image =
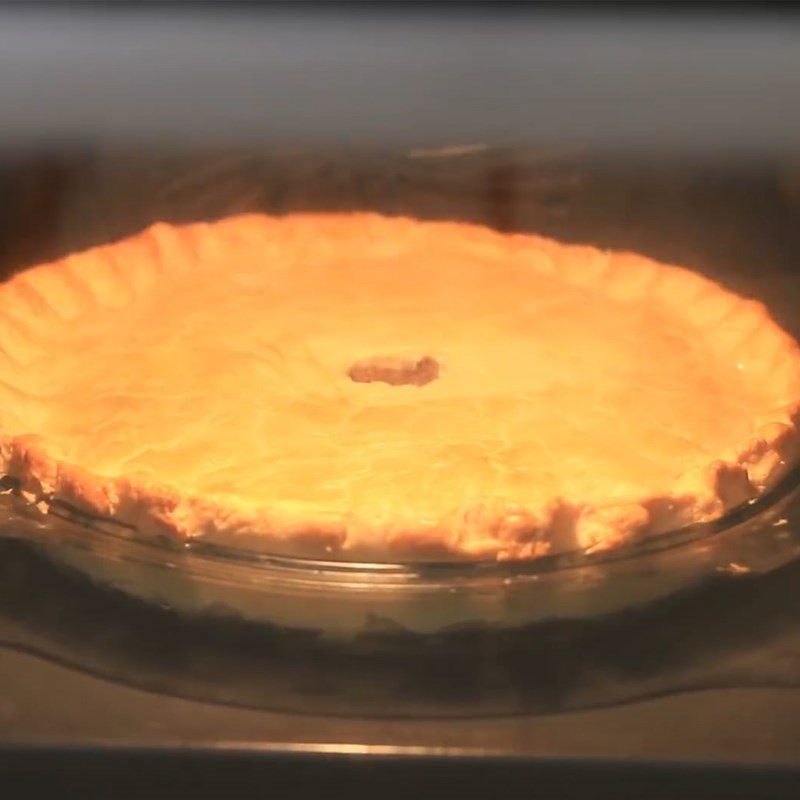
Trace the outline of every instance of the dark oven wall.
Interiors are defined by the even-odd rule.
[[[800,160],[762,158],[746,160],[652,156],[596,156],[577,149],[489,148],[480,147],[437,147],[408,151],[373,148],[255,148],[223,151],[203,148],[157,149],[113,148],[0,158],[0,275],[4,277],[25,266],[134,233],[155,221],[187,222],[252,211],[279,213],[304,210],[344,211],[360,210],[483,223],[504,230],[532,231],[565,240],[638,251],[705,272],[733,289],[765,301],[783,324],[800,335],[800,317],[795,310],[800,294]]]

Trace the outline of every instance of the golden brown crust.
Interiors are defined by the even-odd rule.
[[[636,255],[561,244],[529,235],[504,236],[476,226],[395,219],[359,214],[232,218],[213,225],[157,226],[130,240],[29,270],[0,287],[0,470],[19,480],[23,494],[36,502],[56,497],[92,514],[117,519],[145,536],[195,537],[238,547],[318,557],[375,558],[532,558],[553,550],[610,548],[634,538],[713,518],[768,489],[797,457],[800,390],[800,352],[795,342],[775,325],[763,305],[736,297],[704,277]],[[261,274],[224,261],[227,251],[239,258],[254,253],[278,274],[291,271],[299,260],[337,263],[338,254],[364,250],[412,269],[419,252],[431,253],[431,269],[456,270],[449,262],[462,258],[467,264],[465,296],[481,299],[487,291],[484,280],[530,288],[545,280],[552,295],[580,304],[601,301],[623,311],[636,330],[614,354],[631,355],[630,365],[613,359],[606,368],[618,383],[645,358],[629,340],[657,327],[659,339],[640,343],[655,358],[686,359],[698,403],[727,403],[718,415],[738,417],[723,434],[714,430],[707,461],[681,456],[681,420],[666,426],[672,393],[685,404],[686,389],[674,381],[657,387],[658,371],[649,371],[647,392],[639,396],[639,372],[631,372],[630,408],[620,408],[619,441],[625,441],[629,413],[635,435],[653,435],[646,444],[673,470],[686,463],[667,483],[619,488],[598,473],[597,486],[608,486],[608,496],[584,493],[592,468],[581,462],[578,494],[568,492],[571,475],[556,480],[557,494],[527,496],[524,479],[542,482],[535,458],[506,439],[487,451],[479,427],[446,445],[448,464],[466,464],[465,473],[453,473],[453,498],[408,477],[402,487],[387,486],[387,510],[373,504],[361,515],[357,502],[326,506],[324,495],[313,506],[242,502],[226,488],[218,492],[182,487],[178,466],[175,481],[165,481],[157,468],[150,473],[100,471],[70,458],[67,435],[48,436],[49,384],[40,377],[55,358],[92,358],[91,336],[114,336],[113,315],[134,308],[124,324],[143,326],[141,347],[147,347],[148,314],[169,314],[159,303],[209,281],[239,282],[241,293],[263,290]],[[281,347],[261,354],[272,382],[276,368],[269,358],[281,358],[280,377],[297,390],[288,401],[293,416],[326,424],[333,410],[359,433],[398,425],[395,394],[340,410],[342,392],[316,354]],[[490,421],[516,413],[513,362],[507,371],[508,391],[459,400],[436,385],[457,379],[449,342],[437,342],[433,324],[430,352],[399,353],[403,364],[436,359],[437,375],[389,389],[366,382],[367,391],[427,392],[425,400],[451,410],[475,401]],[[129,398],[113,391],[153,390],[145,372],[137,385],[120,380],[103,389],[111,398],[103,413],[125,417]],[[51,352],[66,325],[86,327],[85,353]],[[544,405],[559,406],[558,386],[569,385],[573,373],[566,372],[533,397]],[[585,431],[571,419],[556,440],[567,445],[581,435],[609,437],[600,429]],[[587,307],[555,309],[553,318],[580,326]],[[546,296],[518,318],[523,326],[549,313]],[[736,380],[739,368],[746,397],[724,398],[724,379]],[[408,296],[409,309],[425,303],[425,272]],[[397,290],[394,276],[376,270],[374,291]],[[497,294],[486,318],[491,322],[516,297]],[[553,468],[569,470],[549,453],[539,458],[550,481]],[[407,487],[431,492],[417,509]],[[715,427],[713,408],[694,422]],[[355,469],[379,469],[376,462],[345,462]],[[501,474],[503,491],[481,493]],[[566,353],[588,369],[598,369],[578,353]],[[408,309],[400,304],[398,324],[408,324]],[[528,330],[508,328],[511,343]],[[685,325],[671,341],[670,324]],[[652,403],[653,429],[647,426],[648,403]],[[468,484],[472,474],[480,476],[471,495]],[[241,413],[263,413],[250,402]],[[471,309],[458,309],[468,327]],[[207,324],[189,315],[182,324]],[[113,450],[113,435],[98,440]],[[445,413],[423,423],[440,425]],[[206,457],[199,444],[191,459]],[[73,398],[75,412],[90,414]],[[175,406],[191,417],[194,407]],[[207,437],[231,435],[208,429]],[[625,450],[619,459],[640,459]],[[152,435],[169,435],[167,424]],[[349,278],[372,280],[355,271]],[[495,281],[490,270],[505,270]],[[714,380],[702,374],[705,362]],[[633,467],[620,473],[626,481]],[[269,391],[284,391],[273,382]]]

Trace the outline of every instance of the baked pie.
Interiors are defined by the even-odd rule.
[[[536,236],[502,234],[482,227],[357,213],[242,217],[180,227],[158,224],[132,238],[26,270],[0,286],[0,469],[33,504],[57,499],[98,517],[115,519],[143,538],[199,539],[246,550],[337,559],[526,559],[570,549],[598,550],[721,515],[761,494],[786,470],[799,450],[800,350],[760,303],[740,298],[697,274],[636,255],[563,244]]]

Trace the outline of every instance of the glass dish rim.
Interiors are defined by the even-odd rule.
[[[154,555],[153,562],[165,562],[165,557],[188,556],[197,566],[204,564],[280,572],[285,575],[326,577],[332,579],[360,578],[469,580],[482,578],[524,579],[628,562],[640,563],[648,557],[672,550],[682,551],[693,544],[716,541],[727,533],[753,522],[800,491],[800,462],[793,466],[768,490],[713,520],[693,523],[612,548],[588,552],[576,549],[530,559],[498,560],[481,559],[366,561],[320,559],[247,550],[191,538],[179,542],[165,538],[156,540],[136,536],[135,530],[113,518],[92,515],[56,497],[44,498],[48,515],[89,530],[103,541],[134,545],[139,552]],[[15,494],[14,478],[0,475],[0,493]]]

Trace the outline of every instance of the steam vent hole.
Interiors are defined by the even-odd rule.
[[[350,379],[357,383],[365,383],[380,382],[395,386],[411,385],[416,386],[423,386],[435,380],[439,377],[440,366],[436,359],[427,356],[417,359],[412,359],[388,356],[389,357],[373,357],[357,361],[351,367],[348,373]]]

